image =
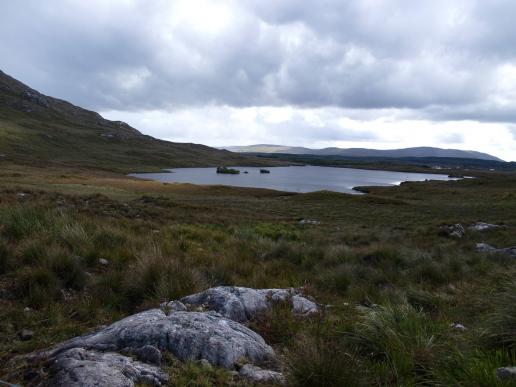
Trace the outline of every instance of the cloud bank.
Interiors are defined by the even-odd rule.
[[[513,135],[516,122],[516,25],[513,21],[516,3],[509,1],[438,0],[282,1],[268,2],[253,0],[167,0],[57,1],[20,0],[0,3],[0,33],[5,37],[0,44],[0,67],[6,72],[44,92],[102,112],[110,118],[125,119],[145,132],[164,138],[220,145],[253,143],[259,139],[291,145],[325,145],[395,147],[404,144],[464,147],[474,146],[507,159],[516,159],[516,145]]]

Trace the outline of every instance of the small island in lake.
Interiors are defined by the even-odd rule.
[[[269,174],[270,172],[270,170],[264,169],[260,169],[260,173],[263,174]]]
[[[228,168],[224,166],[218,166],[216,172],[219,174],[240,174],[240,171],[236,169]]]

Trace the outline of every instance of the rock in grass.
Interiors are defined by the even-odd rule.
[[[500,228],[501,226],[494,224],[487,223],[483,222],[477,222],[469,226],[469,230],[470,229],[474,231],[483,231],[495,229]]]
[[[46,358],[50,359],[54,358],[64,351],[74,348],[85,348],[101,351],[127,351],[134,352],[145,346],[153,346],[162,351],[168,351],[182,361],[191,361],[206,359],[212,365],[232,370],[243,358],[253,364],[276,364],[276,357],[274,351],[264,340],[261,336],[241,324],[223,317],[215,313],[185,312],[173,312],[168,315],[160,309],[153,309],[130,316],[96,332],[75,338],[61,344],[42,354]]]
[[[516,382],[516,367],[503,367],[497,369],[496,374],[499,379],[503,381],[509,381]]]
[[[137,383],[152,386],[160,386],[168,381],[168,376],[157,367],[136,361],[128,357],[115,353],[104,353],[93,350],[81,348],[74,348],[59,353],[53,360],[50,370],[51,377],[48,386],[59,387],[93,387],[101,386],[120,387],[133,386]]]
[[[488,244],[484,243],[477,243],[476,248],[477,252],[488,253],[496,253],[509,256],[509,257],[516,258],[516,246],[505,248],[496,248]]]
[[[302,296],[294,289],[255,289],[242,287],[222,286],[208,289],[202,292],[182,298],[181,302],[187,305],[204,308],[219,313],[225,317],[238,322],[244,322],[259,317],[271,310],[274,304],[286,302],[290,304],[294,313],[300,315],[308,315],[318,312],[319,308],[315,303]]]
[[[103,258],[99,258],[99,261],[98,259],[99,264],[105,266],[109,265],[109,261],[108,260]]]
[[[266,384],[278,384],[282,385],[286,384],[286,380],[282,373],[274,371],[261,369],[259,367],[247,364],[240,369],[239,374],[240,377],[248,380],[255,383]]]
[[[18,336],[21,341],[28,341],[32,339],[34,335],[34,331],[28,329],[24,329],[18,333]]]
[[[452,225],[444,225],[440,227],[441,232],[450,237],[459,239],[464,237],[465,233],[465,231],[464,227],[460,224],[454,224]]]

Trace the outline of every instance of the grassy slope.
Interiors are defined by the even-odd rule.
[[[503,385],[494,378],[494,368],[516,362],[515,262],[502,257],[490,257],[474,252],[474,243],[484,241],[500,247],[516,245],[516,176],[512,174],[489,174],[475,180],[412,183],[393,188],[373,188],[370,195],[354,196],[334,193],[288,194],[263,190],[169,184],[136,180],[110,173],[76,169],[48,168],[44,170],[4,164],[0,176],[0,293],[0,358],[7,360],[18,354],[41,348],[168,299],[179,297],[214,285],[229,284],[259,287],[301,286],[323,303],[334,305],[320,317],[299,322],[281,307],[274,311],[272,320],[252,322],[254,327],[283,355],[292,385],[411,385],[418,383],[449,385]],[[193,364],[182,365],[169,358],[167,366],[179,386],[193,381],[224,385],[232,382],[229,374],[207,370]],[[439,234],[439,224],[460,222],[466,224],[480,220],[506,225],[502,229],[483,233],[469,232],[463,240],[450,239]],[[36,331],[35,339],[25,343],[17,339],[17,332],[25,328]],[[14,363],[3,363],[10,380],[22,382],[20,374],[12,374]],[[299,218],[320,219],[320,226],[299,226]],[[463,332],[449,327],[456,320],[468,328]],[[111,261],[107,267],[98,264],[100,256]],[[376,304],[374,308],[355,307]]]
[[[159,140],[143,135],[126,124],[119,122],[106,120],[96,113],[75,106],[64,101],[45,96],[10,77],[0,71],[0,154],[7,155],[1,159],[28,165],[59,165],[78,166],[122,172],[131,172],[155,170],[161,168],[185,166],[244,165],[266,165],[272,162],[215,149],[202,145],[173,143]]]

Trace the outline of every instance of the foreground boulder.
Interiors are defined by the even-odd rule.
[[[209,289],[199,293],[182,298],[180,301],[188,307],[195,307],[204,309],[214,311],[231,320],[241,322],[245,322],[262,316],[271,310],[274,305],[280,303],[287,303],[291,305],[293,313],[300,315],[307,315],[317,313],[319,309],[315,303],[302,296],[294,289],[255,289],[242,287],[222,286]]]
[[[83,387],[106,386],[133,386],[136,384],[143,384],[151,386],[160,386],[168,381],[168,376],[157,367],[139,362],[117,353],[104,353],[92,350],[87,350],[83,348],[73,348],[60,353],[54,358],[50,370],[51,378],[48,385],[59,387]]]
[[[275,369],[281,368],[274,352],[259,334],[241,324],[246,321],[266,315],[278,303],[287,304],[297,315],[306,315],[318,312],[318,306],[293,289],[256,289],[237,287],[217,287],[182,299],[162,304],[160,309],[152,309],[130,316],[92,333],[77,337],[28,358],[32,361],[40,361],[49,372],[44,385],[55,386],[92,386],[129,387],[140,384],[158,386],[168,382],[167,375],[160,370],[163,352],[168,352],[181,361],[197,361],[210,366],[222,367],[253,383],[285,384],[285,377]]]
[[[214,313],[184,312],[173,312],[169,315],[159,309],[152,309],[123,319],[97,332],[72,339],[57,346],[43,354],[49,358],[57,358],[59,354],[70,349],[77,348],[100,351],[122,351],[132,353],[140,353],[142,347],[151,346],[171,353],[181,361],[198,360],[204,359],[213,365],[233,370],[237,364],[243,360],[253,364],[276,364],[275,355],[273,349],[267,345],[261,336],[242,325]]]

